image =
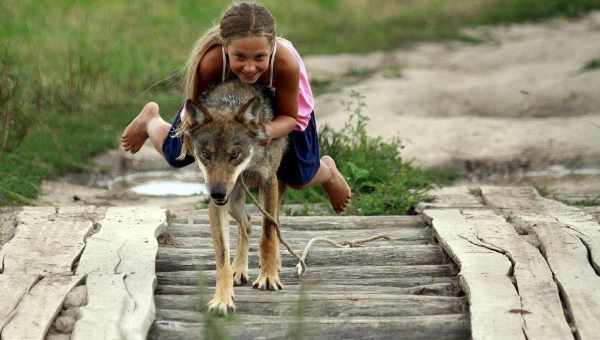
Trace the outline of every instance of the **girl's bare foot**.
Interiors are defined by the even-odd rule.
[[[343,176],[338,170],[334,160],[329,156],[323,156],[320,160],[327,164],[331,172],[331,177],[329,181],[323,183],[322,185],[328,196],[333,208],[334,208],[335,212],[339,214],[345,211],[347,205],[351,198],[351,189]]]
[[[159,109],[157,104],[153,102],[149,102],[144,107],[137,117],[127,126],[122,135],[121,140],[121,144],[124,150],[135,154],[141,148],[148,137],[147,129],[148,123],[152,118],[159,117]]]

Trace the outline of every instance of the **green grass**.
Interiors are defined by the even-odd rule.
[[[350,215],[360,215],[405,214],[409,213],[411,208],[426,197],[426,192],[433,183],[446,183],[455,179],[454,173],[447,171],[426,171],[402,159],[401,154],[402,144],[397,140],[385,142],[381,139],[368,136],[366,130],[368,119],[364,112],[366,108],[361,94],[353,91],[349,100],[344,103],[348,113],[349,119],[342,130],[338,131],[326,127],[320,131],[319,135],[322,154],[330,155],[335,159],[341,172],[345,175],[353,191],[352,201],[347,210]],[[287,190],[286,203],[321,202],[328,207],[328,201],[321,188],[312,188],[299,191]]]
[[[600,206],[600,197],[596,198],[592,198],[583,200],[576,201],[568,204],[575,206],[580,207],[589,207]]]
[[[582,68],[583,73],[584,72],[588,71],[592,71],[600,69],[600,58],[596,58],[596,59],[591,60],[585,64]]]
[[[2,0],[0,4],[0,147],[0,205],[32,203],[39,191],[41,181],[72,171],[87,171],[89,157],[117,146],[119,133],[147,100],[158,101],[166,118],[170,119],[181,99],[179,84],[181,68],[193,43],[201,33],[217,19],[229,1],[213,0],[184,0],[165,2],[145,0],[120,1],[114,0],[101,1]],[[373,0],[306,0],[300,2],[265,0],[264,4],[271,9],[277,20],[279,31],[295,43],[302,54],[351,52],[356,53],[393,48],[418,41],[452,39],[475,41],[461,33],[462,28],[480,25],[540,19],[553,16],[577,15],[600,6],[600,0],[425,0],[415,1]],[[351,163],[356,167],[345,169],[359,177],[364,167],[358,163]],[[400,76],[399,70],[391,70],[391,76]],[[325,92],[329,85],[320,84]]]

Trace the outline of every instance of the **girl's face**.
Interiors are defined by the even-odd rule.
[[[227,53],[229,57],[231,71],[244,83],[252,84],[256,82],[264,72],[268,70],[271,53],[271,45],[266,37],[262,36],[254,36],[235,39],[230,42],[227,47]]]

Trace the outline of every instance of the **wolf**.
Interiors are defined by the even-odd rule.
[[[275,139],[267,145],[264,124],[272,120],[273,114],[271,98],[267,90],[257,85],[245,84],[236,79],[218,85],[204,92],[197,101],[187,100],[184,105],[185,121],[180,128],[184,143],[182,154],[191,151],[204,177],[210,196],[208,211],[216,263],[216,292],[208,304],[209,311],[225,315],[230,310],[235,310],[233,286],[248,283],[248,238],[251,232],[251,225],[244,207],[246,193],[241,185],[241,179],[250,186],[257,187],[265,210],[278,221],[280,202],[279,192],[283,191],[277,180],[276,174],[286,146],[286,138]],[[283,289],[279,276],[280,265],[279,242],[274,224],[264,217],[260,246],[260,269],[258,277],[253,284],[254,288],[276,290]],[[228,215],[238,222],[239,230],[236,252],[233,264],[230,264],[229,233]]]

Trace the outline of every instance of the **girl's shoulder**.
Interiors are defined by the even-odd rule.
[[[281,38],[277,38],[277,48],[273,66],[274,70],[274,82],[277,83],[282,80],[284,81],[293,79],[297,79],[300,69],[297,53],[290,42]]]
[[[223,67],[223,62],[222,45],[218,44],[209,48],[201,58],[198,67],[197,71],[199,75],[202,75],[202,78],[206,79],[215,80],[221,80],[222,71]]]

